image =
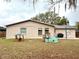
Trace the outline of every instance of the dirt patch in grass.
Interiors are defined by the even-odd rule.
[[[13,40],[0,40],[0,59],[79,59],[79,40],[66,40],[60,41],[57,43],[56,44],[52,43],[46,43],[42,41],[44,40],[25,40],[21,42],[17,42]]]

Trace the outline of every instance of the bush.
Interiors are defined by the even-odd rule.
[[[64,35],[61,33],[60,32],[57,36],[57,37],[62,38],[63,38]]]

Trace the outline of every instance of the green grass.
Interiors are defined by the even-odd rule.
[[[4,40],[0,40],[0,59],[79,59],[79,40],[61,40],[57,43],[46,43],[42,41],[44,40],[27,40],[20,42],[14,41],[16,40],[10,40],[2,39]]]

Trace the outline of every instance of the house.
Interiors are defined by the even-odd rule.
[[[26,20],[24,21],[15,23],[7,25],[6,26],[6,37],[7,39],[14,38],[15,38],[15,35],[20,33],[21,34],[25,35],[24,36],[24,38],[31,38],[29,39],[33,38],[31,39],[36,38],[42,38],[44,34],[49,33],[50,33],[51,36],[54,36],[59,34],[60,33],[64,34],[63,35],[62,39],[63,38],[75,38],[75,28],[70,26],[62,25],[63,26],[54,25],[46,24],[42,22],[31,20]]]
[[[0,27],[0,39],[2,37],[6,37],[6,28],[5,28],[1,26]]]

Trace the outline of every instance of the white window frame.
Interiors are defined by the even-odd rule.
[[[42,28],[38,28],[38,36],[40,36],[44,33],[43,32]],[[41,31],[41,34],[39,34],[39,31]]]
[[[22,34],[26,34],[27,32],[27,28],[20,28],[20,33]]]

